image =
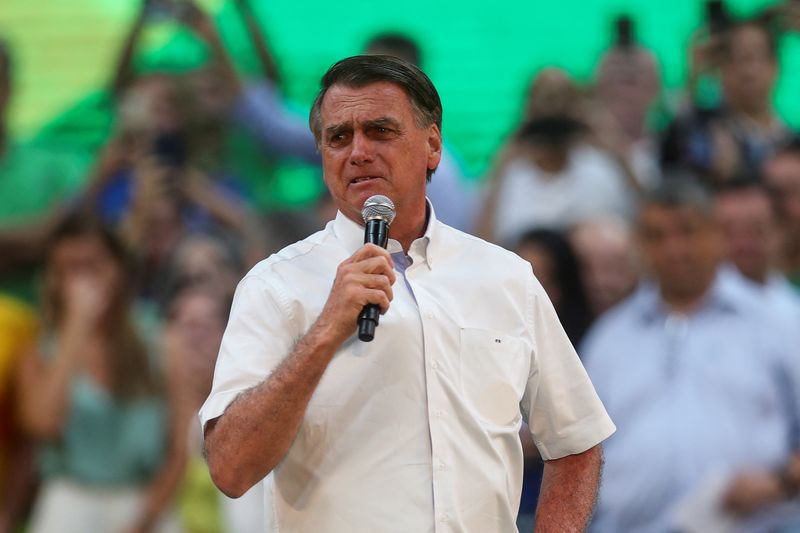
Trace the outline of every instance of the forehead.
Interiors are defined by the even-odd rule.
[[[323,125],[328,125],[337,123],[367,120],[383,117],[392,117],[399,120],[413,118],[413,111],[410,100],[404,90],[398,85],[388,82],[377,82],[361,87],[352,87],[341,85],[334,85],[328,89],[323,100],[320,112]]]
[[[51,252],[51,257],[56,261],[68,261],[83,260],[87,258],[92,258],[101,257],[107,255],[105,248],[99,237],[90,235],[69,237],[56,243]]]
[[[658,227],[663,228],[686,224],[699,225],[709,225],[713,222],[710,215],[704,212],[699,207],[684,205],[686,206],[666,206],[655,204],[651,204],[643,207],[640,216],[640,227],[647,228],[651,228]]]

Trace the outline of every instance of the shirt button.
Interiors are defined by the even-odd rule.
[[[433,369],[438,369],[439,367],[439,366],[438,362],[434,360],[435,361],[432,361],[431,365]]]
[[[433,319],[434,317],[434,313],[430,312],[428,312],[427,311],[426,316],[429,319]]]
[[[446,464],[440,461],[439,461],[437,465],[438,470],[442,471],[446,470],[447,467]]]
[[[445,513],[440,513],[439,516],[439,521],[445,523],[449,521],[449,515]]]
[[[443,411],[440,409],[435,409],[433,412],[435,417],[440,418],[443,416]]]

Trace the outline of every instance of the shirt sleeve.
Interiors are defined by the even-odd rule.
[[[230,403],[241,393],[265,380],[291,350],[295,340],[295,333],[292,327],[291,310],[279,288],[258,276],[249,275],[240,282],[235,293],[228,324],[223,337],[215,368],[212,389],[199,414],[203,430],[209,421],[222,415]]]
[[[529,330],[533,340],[533,354],[526,392],[522,400],[522,409],[528,420],[529,427],[541,456],[546,461],[585,451],[606,439],[616,429],[600,400],[586,372],[557,317],[554,308],[540,284],[532,275],[529,284]]]

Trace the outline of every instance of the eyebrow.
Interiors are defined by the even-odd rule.
[[[373,119],[366,120],[361,122],[360,126],[365,128],[374,127],[391,127],[399,130],[400,122],[394,118],[388,116],[384,116]],[[332,125],[325,128],[325,132],[326,136],[332,136],[340,133],[352,131],[353,127],[351,121],[341,123]]]

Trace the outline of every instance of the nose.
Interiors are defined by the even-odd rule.
[[[349,158],[351,165],[358,166],[372,162],[374,157],[372,142],[361,132],[354,133],[351,145],[351,150]]]

